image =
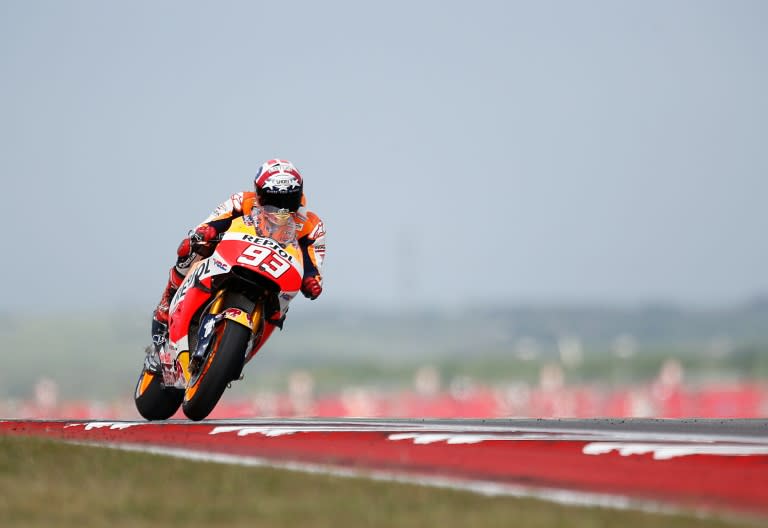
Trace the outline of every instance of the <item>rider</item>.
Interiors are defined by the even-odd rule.
[[[304,273],[301,290],[305,297],[314,300],[322,293],[322,279],[320,272],[325,252],[325,232],[322,220],[314,213],[306,209],[302,176],[290,161],[272,158],[261,166],[254,179],[254,192],[245,191],[234,194],[226,201],[218,206],[210,216],[189,233],[188,237],[182,240],[177,250],[176,264],[169,270],[169,278],[159,303],[153,313],[152,326],[152,339],[156,348],[160,347],[166,339],[170,302],[198,255],[207,257],[213,252],[219,235],[227,230],[235,218],[251,214],[252,208],[260,206],[273,206],[290,212],[297,227],[297,239],[304,258]],[[267,319],[267,330],[270,334],[275,326],[282,328],[285,314],[278,313]]]

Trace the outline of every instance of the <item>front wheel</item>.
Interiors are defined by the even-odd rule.
[[[136,407],[141,416],[148,420],[164,420],[173,416],[181,405],[185,391],[171,387],[167,388],[162,383],[162,376],[148,372],[142,368],[136,387],[134,397]]]
[[[251,334],[251,330],[240,324],[224,318],[215,328],[215,335],[210,345],[210,349],[201,366],[191,378],[185,391],[182,406],[184,414],[192,420],[199,421],[208,416],[218,402],[227,386],[242,369],[246,350]]]

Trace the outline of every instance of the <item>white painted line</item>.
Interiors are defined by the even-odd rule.
[[[469,444],[476,444],[488,441],[527,441],[532,440],[555,441],[562,441],[567,439],[558,436],[522,434],[514,435],[507,435],[475,434],[458,432],[453,434],[439,433],[397,433],[389,434],[387,438],[392,441],[411,440],[417,445],[444,442],[450,445]]]
[[[85,422],[83,423],[69,423],[63,426],[65,428],[84,426],[85,431],[107,427],[112,430],[123,430],[131,427],[145,425],[150,422]]]
[[[583,448],[583,453],[587,455],[602,455],[616,451],[622,456],[642,455],[652,453],[654,460],[667,460],[673,458],[694,455],[737,456],[763,456],[768,455],[768,446],[739,444],[680,444],[646,443],[599,442],[588,443]]]
[[[213,428],[209,433],[209,435],[213,435],[234,432],[241,437],[253,434],[261,434],[268,437],[275,437],[293,434],[299,432],[304,432],[293,428],[266,427],[218,426]]]
[[[449,443],[476,443],[487,441],[541,440],[546,441],[622,442],[653,443],[674,442],[702,444],[715,444],[719,442],[739,444],[768,446],[768,435],[761,437],[691,433],[644,432],[613,430],[579,430],[556,428],[478,426],[474,425],[415,423],[411,424],[379,422],[359,424],[318,420],[314,422],[300,422],[288,421],[284,424],[269,422],[262,425],[257,423],[238,425],[215,425],[209,434],[235,433],[239,436],[246,436],[250,434],[262,434],[266,436],[278,436],[285,434],[330,432],[337,433],[351,432],[356,433],[386,433],[390,436],[411,434],[412,437],[403,436],[397,439],[411,438],[417,443],[429,443],[439,441],[445,441]],[[437,440],[441,435],[445,436],[445,440]],[[417,438],[423,439],[417,442]]]

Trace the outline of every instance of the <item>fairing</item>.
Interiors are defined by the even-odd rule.
[[[189,335],[190,325],[195,315],[213,299],[217,292],[211,288],[215,277],[232,273],[234,267],[241,267],[255,272],[276,284],[279,289],[278,299],[281,312],[285,313],[288,305],[300,290],[303,273],[303,257],[295,237],[295,224],[281,221],[280,215],[275,216],[274,212],[255,209],[254,215],[241,217],[232,222],[230,229],[225,233],[211,256],[201,260],[192,267],[171,302],[169,331],[170,351],[174,358],[189,350]],[[250,314],[232,314],[227,317],[256,330],[255,322],[250,319]],[[199,338],[207,337],[203,326],[217,321],[206,317],[201,323]]]

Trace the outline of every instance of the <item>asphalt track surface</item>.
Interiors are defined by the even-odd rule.
[[[532,496],[556,502],[660,510],[709,512],[754,516],[768,520],[768,420],[700,419],[678,420],[650,419],[508,419],[476,420],[318,419],[261,419],[146,422],[42,421],[0,420],[0,434],[44,436],[61,440],[235,464],[281,467],[294,470],[330,473],[459,488],[494,495]]]

